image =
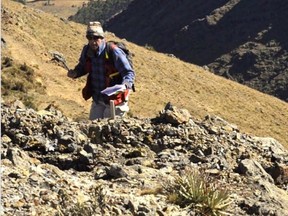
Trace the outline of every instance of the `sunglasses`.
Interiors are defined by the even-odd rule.
[[[102,37],[98,36],[88,35],[85,37],[89,40],[95,40],[102,39]]]

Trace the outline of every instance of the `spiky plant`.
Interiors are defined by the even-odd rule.
[[[225,211],[232,202],[227,191],[217,189],[213,184],[211,189],[210,187],[208,190],[207,198],[205,204],[205,208],[207,209],[207,213],[210,215],[216,216],[221,215],[229,215],[229,213]]]
[[[181,207],[185,207],[190,208],[194,210],[203,215],[219,216],[222,215],[230,215],[226,210],[232,201],[230,199],[228,192],[219,190],[215,183],[211,182],[208,177],[202,174],[197,170],[193,170],[188,172],[182,176],[178,176],[174,182],[165,185],[164,188],[168,195],[168,200],[173,203],[180,205]]]
[[[186,205],[186,203],[190,204],[192,203],[196,204],[201,203],[205,200],[205,191],[206,187],[205,183],[198,173],[194,172],[188,175],[180,177],[177,178],[175,183],[180,186],[179,187],[179,194],[181,198],[182,205]]]

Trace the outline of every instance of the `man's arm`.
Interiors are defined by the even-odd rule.
[[[79,60],[78,64],[75,67],[75,68],[68,71],[67,76],[71,78],[75,79],[84,75],[87,74],[87,71],[85,71],[85,67],[86,55],[88,47],[88,45],[85,45],[82,50]]]
[[[117,47],[113,48],[115,49],[112,49],[114,60],[114,65],[118,72],[121,74],[122,78],[122,84],[125,84],[127,88],[132,88],[135,78],[135,73],[128,60],[124,51]]]

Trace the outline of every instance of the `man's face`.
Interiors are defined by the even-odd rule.
[[[96,36],[92,36],[88,35],[87,38],[89,43],[89,47],[90,46],[92,50],[96,51],[100,45],[103,39],[102,37]]]

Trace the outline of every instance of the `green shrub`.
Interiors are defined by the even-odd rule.
[[[201,215],[208,215],[215,216],[226,215],[229,213],[226,211],[231,202],[232,202],[227,191],[220,190],[208,177],[195,170],[191,170],[183,176],[178,176],[174,181],[169,183],[164,186],[164,191],[166,191],[167,197],[169,202],[175,203],[181,207],[186,207],[192,209]]]

